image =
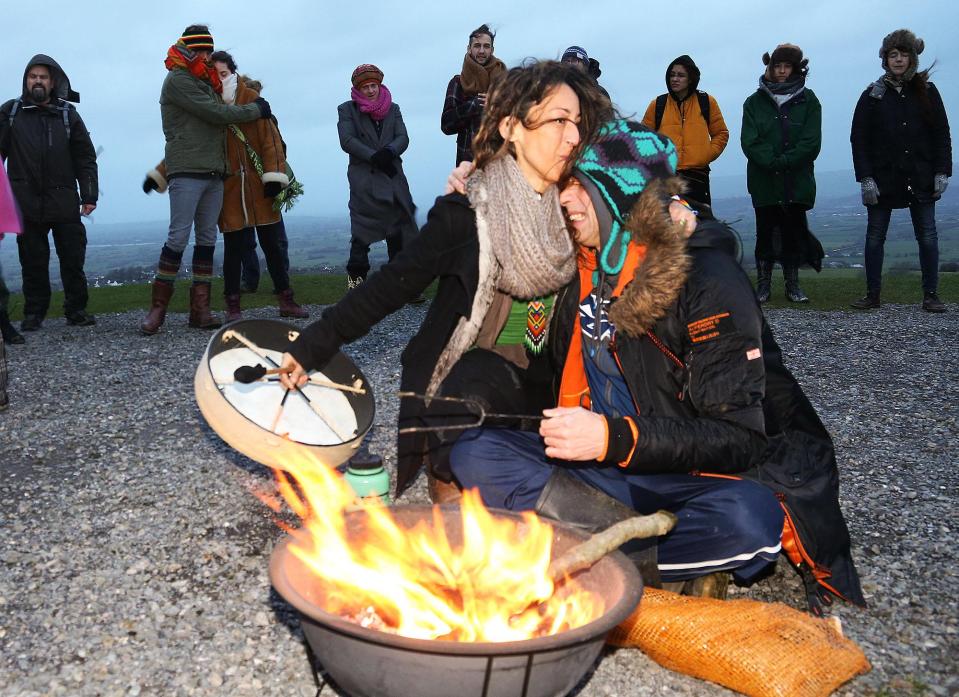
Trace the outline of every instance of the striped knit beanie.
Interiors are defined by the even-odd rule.
[[[190,31],[198,28],[192,26],[187,28],[180,37],[180,41],[186,45],[191,51],[202,50],[214,52],[214,41],[212,35],[208,31]]]
[[[610,234],[601,251],[599,261],[604,272],[611,275],[618,274],[625,262],[630,235],[625,226],[627,218],[651,179],[671,177],[675,174],[678,157],[674,145],[669,139],[647,128],[637,121],[617,120],[604,125],[595,141],[586,147],[575,168],[574,174],[590,188],[594,187],[611,213],[612,221]]]
[[[383,72],[376,66],[372,64],[361,64],[353,71],[351,79],[352,85],[357,88],[364,83],[374,79],[377,83],[382,83],[384,76]]]

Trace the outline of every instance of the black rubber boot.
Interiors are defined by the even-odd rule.
[[[4,343],[16,345],[21,345],[25,343],[25,338],[16,329],[10,321],[7,310],[0,310],[0,334],[2,334]]]
[[[756,259],[757,277],[756,296],[759,303],[766,303],[770,299],[771,293],[771,285],[774,262],[771,261]]]
[[[783,266],[783,274],[785,282],[785,294],[788,301],[796,303],[809,303],[809,297],[804,293],[799,284],[799,270],[798,266]]]
[[[555,467],[535,506],[536,513],[544,517],[569,524],[586,532],[593,533],[603,530],[620,521],[640,515],[637,511],[599,490],[574,477],[560,467]],[[662,587],[657,562],[657,538],[645,540],[632,540],[620,548],[637,567],[646,586],[657,588]]]

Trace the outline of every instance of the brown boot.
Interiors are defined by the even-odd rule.
[[[277,294],[280,317],[286,317],[299,318],[301,319],[309,317],[309,313],[303,308],[295,302],[292,289],[289,288]]]
[[[174,291],[174,285],[168,282],[155,280],[152,286],[152,291],[151,308],[147,315],[141,323],[140,328],[140,332],[145,335],[155,335],[163,324],[170,300]]]
[[[722,600],[726,599],[730,576],[728,572],[716,572],[685,581],[663,583],[663,589],[687,596],[712,598]]]
[[[458,485],[454,482],[447,483],[437,479],[427,471],[427,478],[429,495],[431,502],[435,504],[458,503],[462,496],[462,493]]]
[[[225,322],[228,323],[242,319],[241,308],[240,302],[241,298],[240,294],[224,295],[226,310]]]
[[[190,303],[189,326],[193,328],[208,329],[215,329],[220,327],[221,323],[211,314],[210,307],[211,284],[207,283],[196,283],[191,286],[190,293]]]

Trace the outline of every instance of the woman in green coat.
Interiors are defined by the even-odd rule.
[[[813,164],[821,149],[821,106],[815,94],[805,87],[808,63],[799,47],[791,44],[781,44],[770,54],[764,54],[765,73],[761,76],[758,89],[744,102],[741,144],[747,159],[747,183],[756,215],[756,235],[757,297],[761,303],[770,298],[773,265],[778,261],[782,266],[787,299],[793,302],[809,302],[808,298],[799,285],[798,268],[806,263],[819,272],[824,254],[821,245],[808,228],[806,212],[814,206],[816,189]]]

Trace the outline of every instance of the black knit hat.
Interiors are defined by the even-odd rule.
[[[214,52],[214,40],[207,27],[202,25],[191,25],[185,29],[179,40],[186,45],[191,51],[202,50]]]

